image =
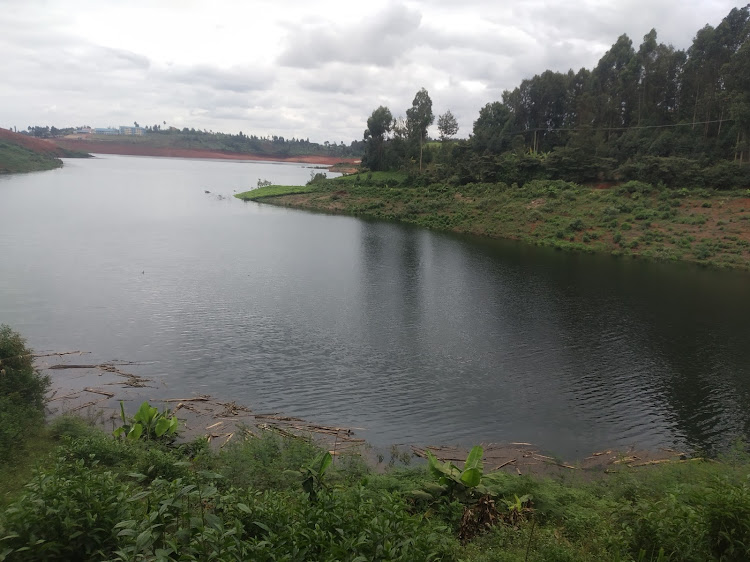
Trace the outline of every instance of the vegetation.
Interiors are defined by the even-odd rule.
[[[97,135],[96,140],[103,143],[108,142],[157,148],[170,148],[256,154],[273,158],[288,158],[298,156],[322,156],[346,158],[356,158],[361,157],[363,141],[354,141],[347,146],[342,141],[338,143],[326,141],[322,144],[311,142],[307,139],[295,138],[288,139],[281,136],[260,137],[252,134],[248,135],[240,132],[236,135],[186,127],[181,129],[156,124],[144,127],[145,134],[140,136],[116,135]],[[30,126],[25,134],[39,138],[60,138],[74,133],[75,129],[71,127],[59,129],[46,126]]]
[[[709,25],[698,31],[691,47],[684,51],[657,42],[656,30],[647,33],[637,51],[629,37],[622,35],[592,70],[582,69],[565,73],[547,71],[523,81],[517,88],[504,92],[501,100],[491,102],[481,108],[468,140],[447,142],[459,126],[449,111],[437,120],[443,146],[435,149],[424,144],[425,124],[432,124],[431,100],[424,88],[417,93],[412,107],[406,110],[406,119],[392,119],[390,109],[380,106],[367,121],[363,165],[373,170],[423,171],[424,163],[433,181],[449,181],[456,185],[499,182],[523,184],[534,179],[561,180],[580,183],[642,181],[674,188],[702,188],[729,189],[750,187],[750,7],[734,8],[716,28]]]
[[[0,174],[48,170],[62,167],[63,163],[60,159],[55,156],[35,151],[31,149],[6,140],[0,139]]]
[[[23,451],[25,441],[38,430],[44,421],[44,397],[49,385],[49,379],[39,374],[33,367],[33,358],[23,338],[5,325],[0,325],[0,465],[19,458]]]
[[[269,197],[274,197],[283,195],[308,193],[316,188],[313,186],[274,186],[261,187],[245,192],[235,194],[236,197],[245,201],[254,201]]]
[[[58,442],[56,450],[43,461],[0,516],[0,560],[135,560],[139,559],[184,560],[531,560],[687,560],[746,560],[750,553],[750,487],[747,480],[750,461],[741,450],[723,462],[692,460],[624,472],[591,482],[550,480],[505,473],[482,473],[480,449],[463,470],[437,460],[425,467],[391,468],[381,475],[374,472],[355,455],[339,455],[336,460],[309,441],[266,433],[215,453],[201,440],[176,446],[155,440],[117,440],[72,418],[60,418],[47,430]]]

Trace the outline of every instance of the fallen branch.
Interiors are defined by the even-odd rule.
[[[512,463],[515,463],[517,459],[513,458],[497,466],[494,470],[498,470]]]
[[[87,387],[83,389],[83,391],[91,393],[99,394],[108,397],[106,398],[111,398],[115,396],[115,393],[109,392],[100,389],[90,388],[92,387]]]

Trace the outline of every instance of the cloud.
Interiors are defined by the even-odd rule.
[[[87,124],[162,123],[220,131],[350,142],[362,138],[367,118],[378,105],[387,105],[395,116],[403,115],[421,86],[429,91],[436,115],[450,109],[459,121],[462,136],[468,134],[480,108],[537,73],[593,67],[621,33],[628,33],[636,47],[651,28],[657,28],[659,40],[685,49],[705,23],[717,24],[737,4],[730,0],[583,0],[579,1],[531,0],[509,4],[488,0],[398,0],[386,5],[335,0],[304,1],[300,0],[216,0],[212,3],[138,0],[47,0],[42,10],[39,3],[0,0],[0,76],[0,126],[42,124],[61,126]]]
[[[203,64],[189,67],[172,67],[158,73],[161,80],[170,81],[193,86],[205,86],[217,90],[225,90],[240,93],[269,89],[273,86],[274,77],[272,73],[264,69],[253,68],[249,66],[224,69]]]
[[[278,60],[281,65],[300,68],[314,68],[330,62],[341,62],[382,66],[392,66],[411,48],[421,21],[421,14],[398,3],[371,17],[364,18],[355,24],[339,28],[330,24],[290,28],[288,35],[288,43]]]

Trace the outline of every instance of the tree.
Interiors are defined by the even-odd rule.
[[[438,129],[440,134],[441,140],[445,141],[447,139],[457,134],[459,127],[457,121],[449,109],[448,111],[438,117]]]
[[[472,143],[475,151],[480,154],[486,152],[498,154],[510,148],[511,138],[510,130],[513,123],[513,117],[507,106],[500,102],[493,102],[485,105],[480,111],[478,119],[474,122]]]
[[[385,136],[391,129],[393,125],[393,118],[389,109],[384,106],[378,106],[367,120],[367,128],[364,133],[364,137],[366,144],[364,159],[364,163],[372,170],[382,170],[385,166],[384,150],[385,140]]]
[[[422,164],[423,144],[427,134],[427,128],[434,123],[434,116],[432,110],[432,102],[426,89],[422,88],[417,93],[412,103],[412,107],[406,110],[407,122],[407,128],[412,139],[418,137],[419,141],[420,167],[420,173],[422,170]]]

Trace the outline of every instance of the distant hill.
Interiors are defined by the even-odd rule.
[[[63,163],[59,157],[88,157],[88,154],[65,149],[49,141],[39,139],[0,128],[0,174],[47,170],[61,167]]]
[[[305,139],[286,139],[282,137],[258,137],[254,135],[216,133],[185,129],[181,131],[176,129],[162,130],[147,128],[144,135],[112,135],[74,134],[54,138],[53,142],[65,148],[96,153],[175,157],[287,161],[329,164],[344,162],[351,164],[360,162],[364,141],[356,141],[349,145],[330,143],[318,144]],[[34,127],[35,132],[46,133],[43,127]]]

